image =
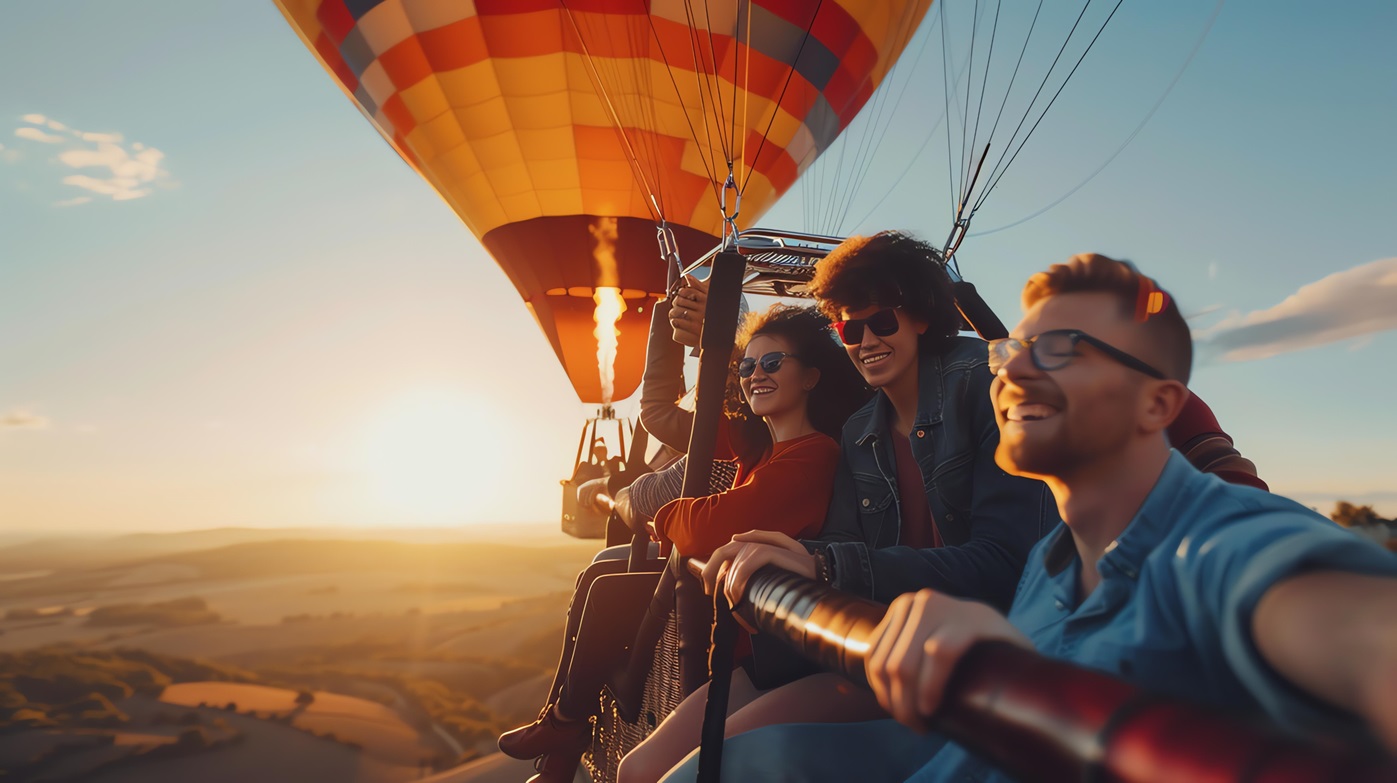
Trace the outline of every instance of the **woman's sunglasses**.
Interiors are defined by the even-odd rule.
[[[773,374],[779,371],[785,358],[789,357],[799,359],[798,355],[781,352],[769,352],[758,358],[746,357],[737,362],[737,374],[739,378],[746,379],[752,376],[759,365],[766,374]]]
[[[865,318],[835,321],[833,325],[841,340],[846,345],[852,346],[861,344],[863,340],[865,327],[875,335],[881,337],[886,337],[896,333],[899,329],[900,325],[894,308],[881,310]]]

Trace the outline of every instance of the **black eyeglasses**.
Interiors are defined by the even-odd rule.
[[[779,371],[785,358],[789,357],[800,359],[798,355],[782,352],[769,352],[759,358],[745,357],[737,363],[736,371],[739,378],[744,379],[751,377],[759,364],[765,373],[773,374]]]
[[[1081,331],[1063,329],[1047,331],[1027,339],[1003,338],[989,341],[989,351],[988,362],[990,371],[996,374],[1011,360],[1025,349],[1029,349],[1031,359],[1035,367],[1042,371],[1052,371],[1061,369],[1069,364],[1076,355],[1077,343],[1085,342],[1121,364],[1158,380],[1166,380],[1167,376],[1163,372],[1135,357]]]
[[[896,333],[900,327],[894,308],[880,310],[866,318],[835,321],[833,325],[843,343],[850,346],[862,344],[865,326],[876,336],[885,337]]]

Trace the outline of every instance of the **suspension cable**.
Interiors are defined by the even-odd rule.
[[[1060,204],[1080,190],[1106,169],[1131,143],[1147,125],[1169,96],[1201,49],[1223,8],[1225,0],[1218,0],[1201,34],[1194,44],[1189,54],[1161,95],[1124,141],[1115,151],[1088,176],[1055,200],[1024,217],[1007,224],[967,235],[973,237],[989,235],[1015,227],[1045,213]]]
[[[756,170],[769,133],[773,124],[781,109],[781,104],[791,81],[797,69],[806,46],[811,36],[814,23],[818,19],[824,0],[817,0],[814,10],[806,27],[800,44],[790,66],[784,83],[776,101],[773,105],[771,115],[756,152],[752,159],[752,169],[748,171],[746,176],[739,188],[739,192],[743,192],[750,182],[752,173]]]
[[[640,164],[628,134],[602,80],[586,42],[571,10],[563,0],[562,4],[583,51],[584,58],[588,65],[588,72],[594,82],[594,86],[616,128],[634,175],[648,196],[653,196],[656,191],[650,184]],[[663,219],[659,213],[651,216],[657,221]]]

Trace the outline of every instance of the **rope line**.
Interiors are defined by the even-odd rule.
[[[762,135],[762,139],[752,160],[753,170],[757,168],[764,147],[771,128],[781,108],[781,104],[802,57],[806,46],[811,36],[814,23],[818,17],[823,4],[824,0],[817,0],[815,8],[807,25],[800,44],[789,68],[786,78],[776,102],[773,106],[771,115],[766,128]],[[751,177],[750,170],[747,177],[739,184],[739,194],[745,191]]]
[[[1024,217],[1010,223],[988,230],[968,234],[969,237],[985,236],[1015,227],[1045,213],[1060,204],[1083,188],[1110,165],[1127,147],[1145,127],[1162,106],[1189,66],[1201,49],[1223,8],[1225,0],[1218,0],[1201,34],[1194,44],[1191,51],[1166,88],[1140,122],[1115,151],[1087,177],[1059,197],[1040,209]]]
[[[1041,123],[1044,118],[1104,31],[1119,9],[1124,0],[1117,0],[1116,4],[1086,48],[1035,122],[1008,160],[1001,169],[999,175],[989,182],[977,200],[971,214],[978,210],[994,187],[1017,157],[1035,130]]]

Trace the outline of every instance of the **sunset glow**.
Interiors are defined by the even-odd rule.
[[[386,519],[400,519],[407,523],[460,521],[469,517],[475,508],[483,504],[506,477],[505,466],[492,455],[506,433],[490,410],[465,396],[440,392],[420,392],[397,399],[368,429],[362,445],[362,466],[369,480],[373,499],[387,512]]]

